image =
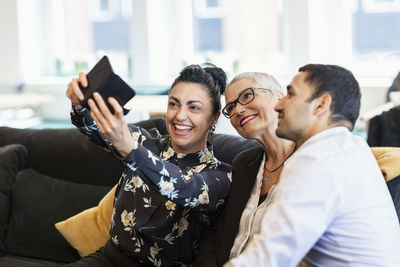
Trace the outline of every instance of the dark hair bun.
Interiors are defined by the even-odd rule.
[[[227,83],[227,76],[225,72],[222,68],[217,67],[214,65],[210,63],[205,63],[203,69],[204,67],[204,71],[210,74],[214,80],[216,84],[216,89],[219,89],[220,95],[224,95],[223,94],[225,91]]]

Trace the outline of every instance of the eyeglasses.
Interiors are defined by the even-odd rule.
[[[273,92],[269,89],[263,88],[257,88],[251,87],[246,89],[244,91],[240,93],[237,99],[232,102],[228,103],[223,109],[222,112],[225,117],[229,118],[233,116],[234,115],[234,111],[236,107],[237,103],[238,103],[244,106],[248,104],[255,99],[255,90],[260,90],[267,91],[271,93]]]

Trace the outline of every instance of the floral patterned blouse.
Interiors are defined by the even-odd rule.
[[[71,119],[74,125],[94,142],[112,153],[126,165],[119,181],[114,201],[114,207],[110,230],[111,239],[120,250],[137,261],[157,266],[185,266],[193,263],[201,232],[213,222],[223,207],[225,199],[229,193],[231,174],[231,166],[219,161],[214,157],[211,145],[197,153],[185,154],[176,153],[171,145],[169,136],[152,135],[145,130],[135,126],[130,129],[136,144],[134,149],[126,159],[121,158],[112,145],[101,135],[86,109],[72,108],[71,113]]]

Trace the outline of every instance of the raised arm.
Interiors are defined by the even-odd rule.
[[[74,78],[68,85],[66,93],[67,97],[71,100],[72,107],[70,113],[71,118],[71,122],[76,126],[78,130],[89,138],[93,142],[108,151],[112,151],[115,153],[112,146],[103,136],[99,130],[96,124],[91,117],[88,109],[82,107],[80,101],[84,99],[84,97],[79,85],[79,82],[83,87],[87,87],[88,83],[85,73],[80,72],[78,78]]]

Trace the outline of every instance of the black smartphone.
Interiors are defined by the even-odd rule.
[[[93,98],[93,93],[96,92],[100,93],[111,112],[114,113],[112,106],[108,102],[108,97],[114,97],[119,103],[123,107],[129,100],[135,96],[135,91],[125,82],[116,74],[113,71],[110,61],[107,56],[103,56],[99,62],[93,67],[87,75],[88,85],[85,89],[80,83],[79,85],[84,95],[84,100],[81,101],[81,105],[84,107],[89,108],[87,102],[89,98]],[[130,111],[124,108],[124,113],[125,115]]]

